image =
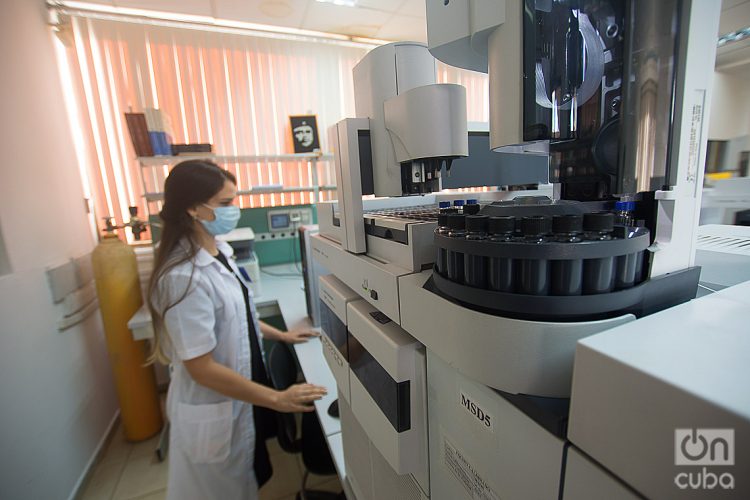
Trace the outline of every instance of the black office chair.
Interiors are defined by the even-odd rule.
[[[334,500],[345,499],[344,493],[338,494],[329,492],[309,490],[305,488],[309,473],[320,475],[333,475],[337,473],[331,456],[318,418],[315,412],[302,413],[301,434],[297,439],[297,424],[294,414],[288,413],[276,413],[278,428],[277,437],[280,447],[288,453],[301,453],[305,471],[300,492],[296,495],[298,500]],[[289,345],[285,343],[277,342],[272,347],[268,356],[269,374],[273,387],[278,390],[284,390],[298,381],[298,373],[296,359]]]

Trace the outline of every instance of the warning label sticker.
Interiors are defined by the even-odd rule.
[[[694,89],[694,102],[690,119],[688,159],[687,166],[688,166],[686,180],[690,182],[695,182],[698,172],[700,158],[699,158],[702,135],[703,119],[703,111],[705,103],[705,95],[706,91],[702,89]]]
[[[474,500],[500,500],[498,495],[494,492],[489,484],[482,478],[464,455],[443,436],[443,445],[444,465],[464,487],[470,497]]]

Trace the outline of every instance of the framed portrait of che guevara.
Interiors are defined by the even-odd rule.
[[[292,140],[294,147],[294,153],[308,153],[320,149],[319,137],[318,132],[316,115],[291,115],[290,120],[292,135]]]

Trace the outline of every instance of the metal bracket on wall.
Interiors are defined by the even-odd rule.
[[[91,253],[76,258],[72,258],[66,262],[57,266],[47,268],[46,273],[52,297],[53,303],[63,305],[62,316],[57,322],[58,330],[63,331],[85,320],[99,307],[93,279],[93,271],[91,263]]]

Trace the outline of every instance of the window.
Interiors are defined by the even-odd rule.
[[[119,225],[129,218],[128,206],[137,206],[141,215],[155,212],[158,207],[147,210],[144,192],[159,192],[169,167],[150,169],[145,177],[135,155],[123,113],[143,111],[147,108],[159,108],[171,119],[172,143],[209,142],[218,155],[279,155],[293,152],[289,115],[317,114],[322,152],[328,152],[327,129],[341,119],[355,116],[352,69],[371,47],[350,42],[318,41],[292,36],[277,39],[183,27],[129,22],[106,18],[72,17],[65,61],[75,93],[81,125],[75,132],[83,148],[96,217],[112,216]],[[282,186],[295,192],[243,195],[239,206],[254,207],[313,203],[313,191],[298,188],[335,185],[332,161],[304,162],[223,162],[224,166],[237,175],[240,192],[255,186]],[[486,75],[456,69],[439,64],[438,81],[466,85],[470,121],[487,121],[488,95]],[[334,191],[320,190],[320,200],[335,198]]]
[[[173,143],[209,142],[218,155],[276,155],[292,152],[288,115],[317,113],[322,130],[344,117],[354,115],[353,90],[351,83],[351,69],[366,52],[364,47],[266,38],[100,19],[72,18],[72,40],[66,54],[83,121],[80,131],[86,144],[88,169],[97,216],[112,215],[118,224],[129,218],[128,206],[138,206],[141,214],[147,213],[143,195],[145,190],[159,192],[160,186],[148,186],[150,182],[163,183],[166,166],[157,177],[147,168],[148,177],[144,178],[133,150],[124,115],[127,111],[141,112],[146,108],[159,108],[170,118]],[[312,185],[312,176],[307,162],[240,162],[223,164],[238,177],[240,191],[259,185],[281,185],[290,188]],[[245,207],[312,203],[312,192],[244,196],[239,202]],[[316,172],[319,184],[335,184],[330,163],[320,161]],[[321,133],[323,151],[327,147],[325,134]],[[331,192],[321,192],[321,197],[331,197]]]

